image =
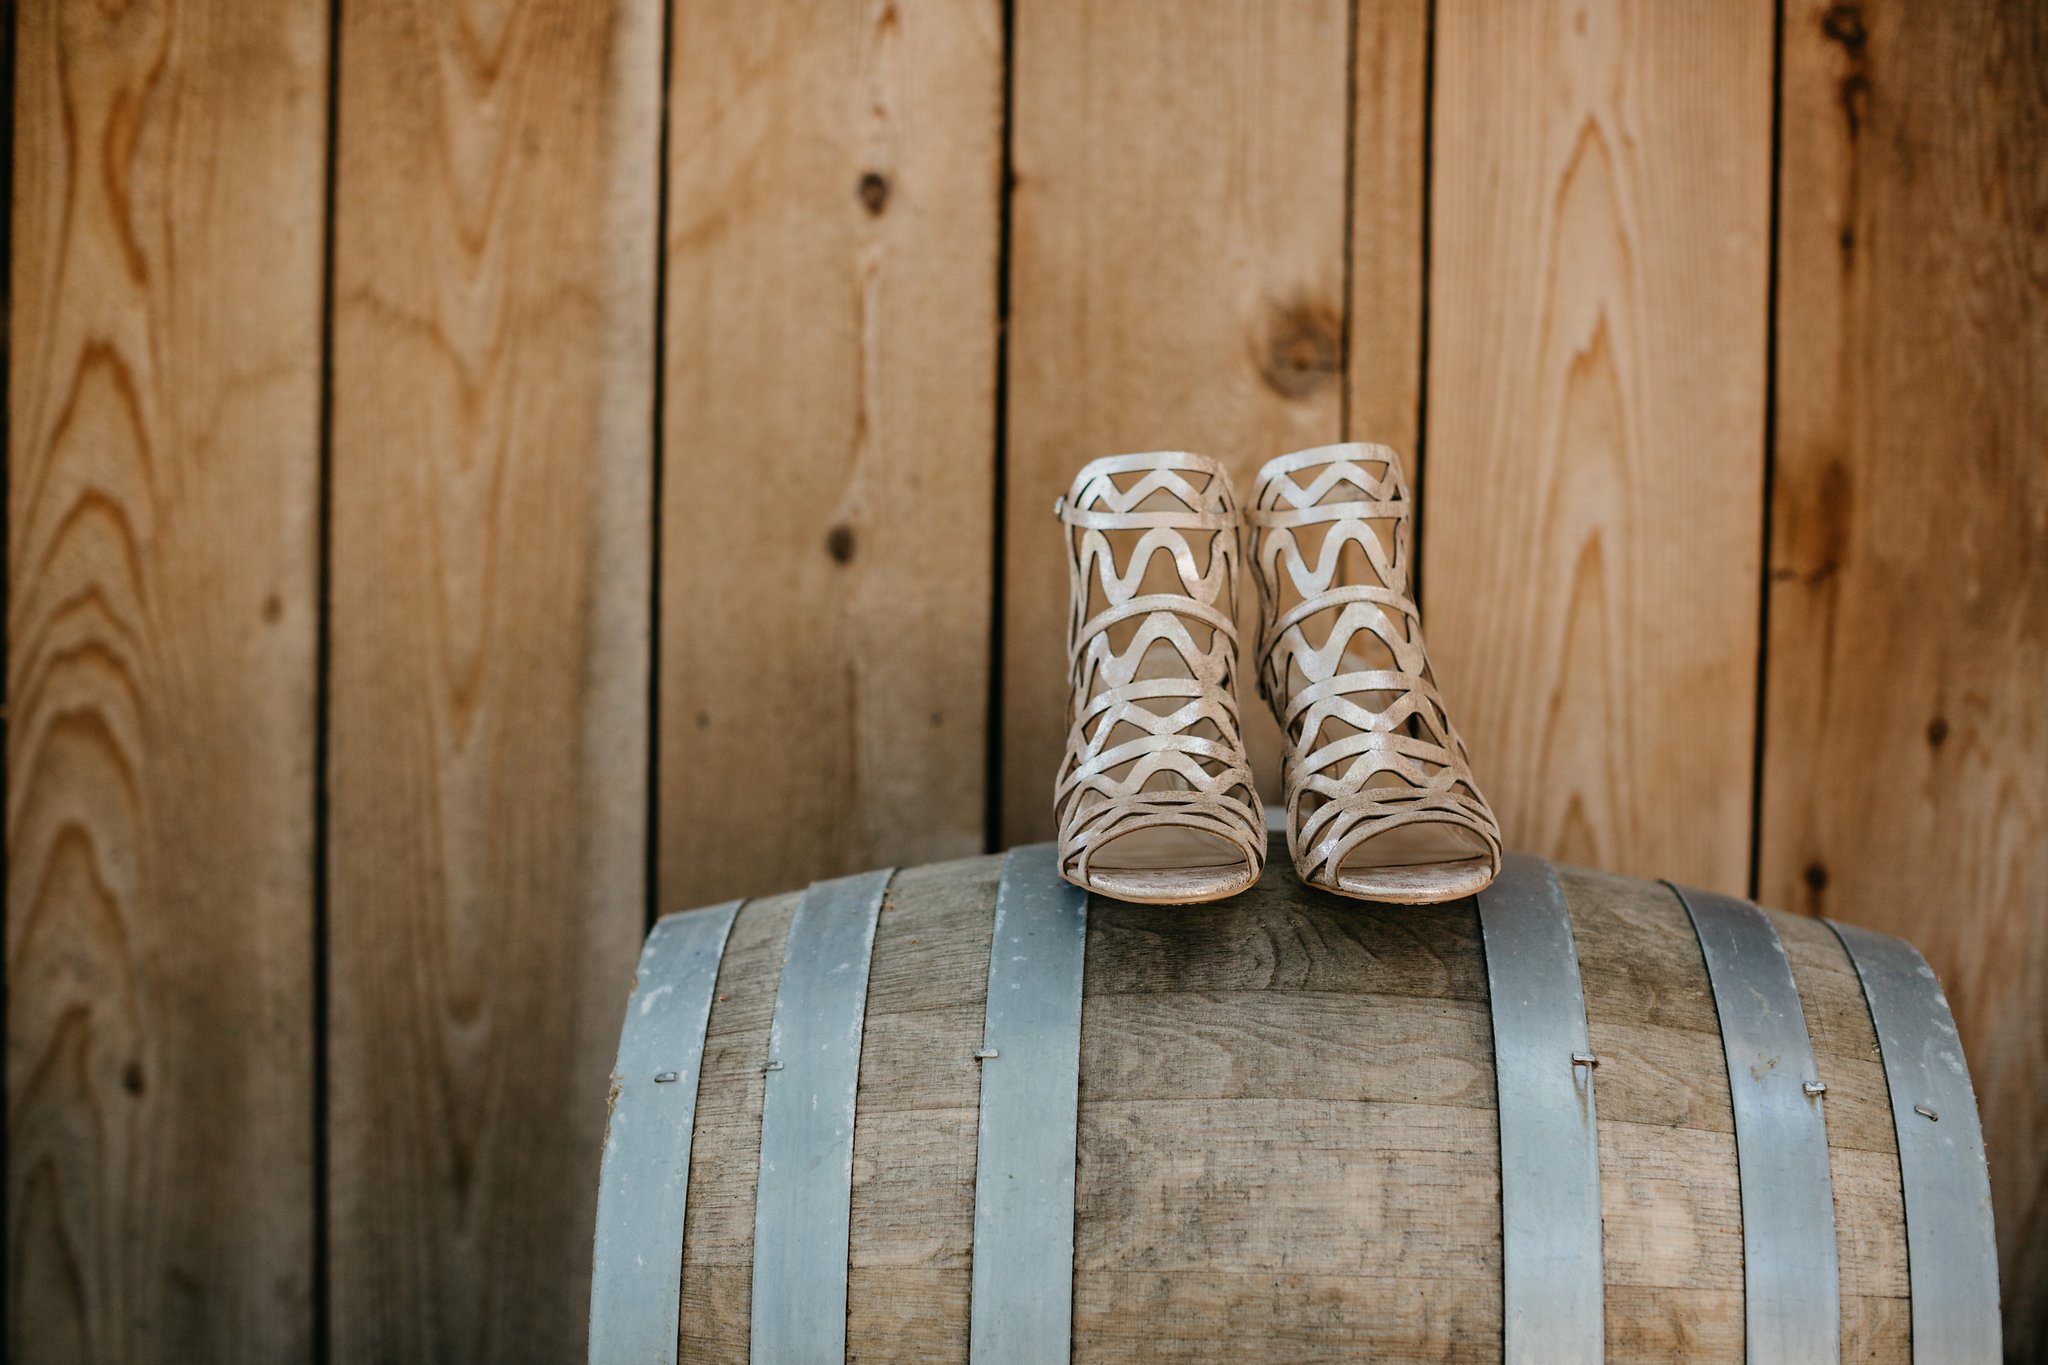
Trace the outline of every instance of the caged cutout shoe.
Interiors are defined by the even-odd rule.
[[[1238,648],[1234,614],[1242,522],[1222,467],[1200,455],[1163,452],[1104,457],[1085,465],[1056,509],[1066,535],[1070,573],[1068,741],[1055,792],[1061,874],[1077,885],[1123,900],[1184,905],[1234,895],[1255,883],[1265,861],[1265,824],[1242,743],[1235,671]]]
[[[1353,443],[1307,450],[1275,458],[1261,470],[1249,512],[1250,550],[1261,593],[1260,688],[1284,734],[1283,799],[1290,852],[1302,881],[1339,894],[1378,901],[1423,904],[1462,898],[1487,887],[1501,867],[1498,822],[1474,782],[1465,749],[1436,690],[1409,585],[1410,497],[1395,453],[1388,447]]]

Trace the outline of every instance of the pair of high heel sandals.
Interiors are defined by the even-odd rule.
[[[1395,452],[1381,445],[1339,444],[1277,457],[1260,470],[1250,510],[1241,513],[1219,463],[1183,452],[1115,455],[1086,464],[1056,508],[1067,539],[1071,583],[1069,736],[1055,792],[1061,874],[1078,885],[1121,900],[1185,905],[1234,895],[1258,881],[1266,857],[1267,823],[1242,743],[1235,608],[1241,552],[1249,549],[1259,592],[1258,685],[1286,739],[1281,813],[1293,863],[1304,883],[1342,896],[1411,904],[1452,900],[1483,890],[1500,869],[1501,838],[1431,674],[1409,585],[1410,498]]]

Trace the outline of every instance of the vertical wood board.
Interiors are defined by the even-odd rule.
[[[1411,487],[1420,488],[1427,454],[1419,447],[1423,349],[1424,271],[1430,0],[1355,0],[1353,41],[1348,337],[1345,358],[1347,398],[1342,439],[1389,445],[1402,455]]]
[[[264,1362],[309,1357],[313,1331],[313,851],[319,388],[328,36],[326,6],[298,2],[253,8],[204,1],[180,5],[21,5],[17,31],[10,335],[7,859],[7,1355],[10,1360]]]
[[[582,1353],[605,1078],[644,914],[656,238],[662,14],[651,0],[589,6],[543,2],[499,9],[417,3],[343,7],[335,282],[330,763],[332,1350],[334,1361],[570,1359]]]
[[[1422,531],[1427,635],[1440,684],[1511,846],[1590,865],[1740,893],[1747,876],[1759,613],[1773,41],[1769,8],[1731,1],[1683,7],[1618,0],[1520,5],[1443,0],[1436,26],[1427,484]]]
[[[1001,173],[1003,13],[996,1],[676,4],[670,117],[660,669],[661,899],[670,908],[779,889],[889,863],[911,864],[981,851],[984,827]]]

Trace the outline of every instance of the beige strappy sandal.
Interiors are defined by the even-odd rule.
[[[1345,443],[1277,457],[1262,468],[1248,518],[1254,567],[1261,591],[1260,686],[1287,740],[1282,781],[1290,852],[1302,881],[1342,895],[1397,903],[1434,903],[1472,895],[1490,883],[1500,868],[1501,842],[1497,821],[1473,780],[1466,751],[1435,687],[1409,587],[1410,499],[1396,453],[1384,446]]]
[[[1055,509],[1066,530],[1071,581],[1069,738],[1055,793],[1061,873],[1077,885],[1126,901],[1184,904],[1230,896],[1254,884],[1263,868],[1266,829],[1242,742],[1235,676],[1237,644],[1234,616],[1241,520],[1223,468],[1200,455],[1164,452],[1104,457],[1086,465]]]

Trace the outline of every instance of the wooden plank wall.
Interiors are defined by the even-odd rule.
[[[562,1360],[580,1352],[603,1085],[636,942],[651,912],[1045,836],[1060,733],[1064,585],[1048,508],[1079,463],[1112,450],[1189,446],[1248,476],[1271,453],[1348,437],[1400,446],[1420,491],[1422,594],[1444,688],[1515,845],[1638,875],[1667,875],[1905,934],[1926,948],[1957,1007],[1987,1120],[2013,1356],[2048,1341],[2048,407],[2048,8],[2022,0],[1699,0],[1217,0],[809,0],[481,4],[50,0],[13,17],[7,640],[7,1344],[17,1360]],[[1260,717],[1254,756],[1273,782],[1278,738]]]

